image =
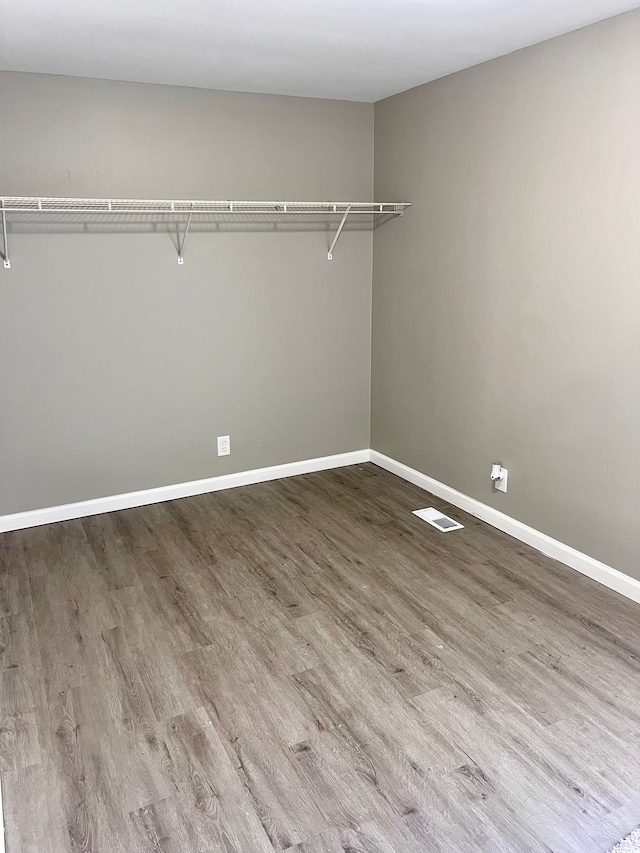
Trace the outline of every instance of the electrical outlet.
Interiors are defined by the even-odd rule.
[[[218,456],[230,455],[230,436],[218,436],[217,439],[217,446]]]
[[[501,468],[501,475],[499,479],[495,481],[495,486],[496,490],[506,493],[507,492],[508,474],[508,470],[505,468]]]

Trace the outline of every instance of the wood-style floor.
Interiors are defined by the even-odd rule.
[[[410,514],[415,508],[447,505],[370,464],[1,535],[2,631],[0,755],[8,853],[210,853],[431,853],[543,851],[601,853],[640,822],[640,607],[450,507],[466,528],[445,535]]]

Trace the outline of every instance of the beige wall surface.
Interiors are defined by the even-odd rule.
[[[0,270],[0,515],[363,448],[369,445],[371,232],[345,232],[331,263],[326,260],[328,233],[193,233],[187,242],[184,267],[177,266],[172,234],[125,233],[11,233],[12,271]],[[25,74],[0,73],[0,195],[230,199],[370,200],[373,176],[373,109],[371,105]],[[231,434],[232,455],[218,459],[215,436]]]
[[[399,460],[633,576],[640,576],[640,14],[632,12],[379,102],[375,108],[375,195],[414,202],[409,213],[375,232],[372,361],[372,447]],[[508,494],[493,493],[488,472],[494,459],[509,468]]]

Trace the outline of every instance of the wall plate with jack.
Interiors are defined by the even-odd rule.
[[[230,455],[230,436],[218,436],[217,439],[217,448],[218,456]]]
[[[491,471],[491,479],[495,486],[495,490],[507,493],[508,474],[508,470],[500,465],[499,463],[493,463]]]
[[[506,493],[507,492],[508,474],[508,469],[502,468],[503,474],[501,478],[496,481],[496,490]]]

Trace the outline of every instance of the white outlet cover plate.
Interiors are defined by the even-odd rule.
[[[432,507],[414,511],[413,514],[432,525],[442,532],[448,532],[464,528],[463,525],[447,516],[439,510]]]
[[[230,455],[230,436],[218,436],[217,439],[217,444],[218,456]]]
[[[508,469],[502,468],[502,476],[499,481],[495,481],[495,486],[496,490],[502,492],[506,493],[508,484]]]

